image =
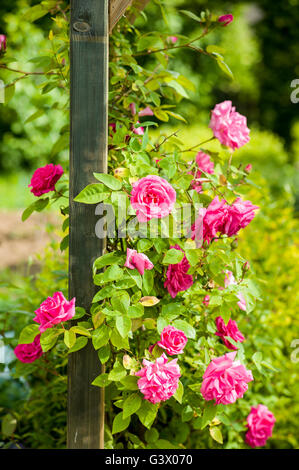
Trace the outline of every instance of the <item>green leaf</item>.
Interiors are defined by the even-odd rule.
[[[123,413],[121,411],[120,413],[116,415],[113,421],[112,430],[112,434],[114,434],[120,432],[124,430],[129,426],[130,422],[130,417],[128,417],[124,419],[123,417]]]
[[[176,391],[174,395],[173,395],[176,400],[177,400],[181,405],[183,396],[184,392],[184,389],[183,384],[179,381],[177,390]]]
[[[110,340],[113,346],[114,346],[118,349],[129,349],[129,347],[128,338],[122,338],[122,337],[119,333],[115,327],[112,331],[111,335]]]
[[[5,86],[4,91],[4,103],[7,104],[13,97],[15,93],[15,85],[8,85],[10,86]]]
[[[108,343],[111,333],[111,328],[109,328],[105,323],[98,328],[92,332],[92,342],[95,349],[96,350],[97,350],[104,346]]]
[[[108,265],[115,265],[113,264],[123,265],[125,261],[125,257],[122,253],[114,251],[115,252],[107,253],[105,254],[95,260],[94,265],[95,269],[100,269]]]
[[[45,110],[44,109],[40,109],[38,110],[31,115],[25,120],[25,124],[33,121],[42,116],[45,112]]]
[[[183,320],[178,320],[180,319],[173,321],[173,326],[175,326],[175,328],[182,330],[188,338],[193,339],[195,339],[196,335],[196,331],[190,324]]]
[[[39,326],[37,325],[32,324],[27,326],[21,331],[19,339],[19,344],[28,344],[33,342],[36,336],[40,333],[39,328]]]
[[[114,310],[119,311],[125,314],[127,313],[130,303],[130,297],[127,291],[120,291],[116,293],[116,294],[111,297],[111,304]]]
[[[217,442],[221,444],[223,444],[223,439],[221,431],[219,427],[220,426],[213,426],[211,427],[210,428],[210,434],[213,439]]]
[[[108,386],[111,382],[108,378],[108,374],[107,373],[103,373],[98,376],[93,380],[92,385],[100,387],[104,387]]]
[[[86,346],[88,342],[88,338],[87,337],[79,336],[81,337],[77,337],[76,340],[75,344],[70,348],[68,352],[71,353],[75,352],[82,349]]]
[[[137,412],[138,417],[141,422],[146,428],[150,429],[156,417],[158,409],[157,405],[155,405],[151,403],[144,399],[141,406]]]
[[[146,295],[149,295],[151,292],[153,288],[154,284],[154,270],[145,270],[143,277],[143,290]]]
[[[113,368],[110,372],[108,376],[109,378],[109,380],[118,381],[125,377],[127,373],[123,366],[122,365],[117,359],[116,362],[114,364]]]
[[[123,404],[123,417],[124,419],[136,412],[140,407],[142,403],[142,399],[140,395],[138,393],[134,393],[134,394],[129,395],[126,399]]]
[[[58,337],[60,333],[53,329],[47,329],[46,331],[41,334],[40,342],[43,352],[47,352],[49,350],[56,344],[57,340]]]
[[[83,189],[74,199],[74,201],[89,204],[95,204],[99,202],[101,202],[106,199],[110,196],[110,192],[105,192],[105,186],[102,184],[98,183],[95,184],[90,184]]]
[[[70,136],[69,132],[65,132],[67,133],[62,134],[54,144],[51,150],[50,157],[52,158],[57,155],[57,154],[63,150],[67,149],[69,146]],[[51,89],[55,88],[55,86],[54,85]],[[45,92],[45,89],[42,91]]]
[[[185,98],[189,99],[189,97],[187,93],[181,84],[174,80],[172,80],[166,83],[167,85],[168,86],[174,89],[177,93]],[[168,121],[168,116],[167,119]]]
[[[184,254],[184,252],[176,249],[175,248],[171,248],[171,249],[167,251],[162,261],[163,264],[176,264],[183,260]]]
[[[69,235],[66,235],[62,240],[60,244],[60,250],[61,252],[65,250],[69,247]]]
[[[45,208],[46,208],[49,202],[49,198],[45,198],[43,199],[39,199],[34,202],[29,206],[25,209],[22,215],[22,221],[24,221],[35,211],[40,212]]]
[[[116,265],[112,265],[107,268],[104,273],[97,274],[94,278],[94,282],[96,285],[100,285],[107,282],[115,281],[119,280],[123,278],[124,271],[120,267]]]
[[[180,13],[182,13],[192,19],[196,21],[197,22],[202,23],[202,18],[199,17],[195,14],[189,11],[185,10],[179,10]]]
[[[132,391],[140,389],[139,388],[137,382],[139,378],[136,376],[129,375],[121,379],[121,384],[123,384],[126,390],[132,390]]]
[[[1,427],[2,433],[4,437],[8,437],[12,435],[13,434],[15,430],[17,425],[17,421],[15,417],[9,413],[2,418],[1,423]]]
[[[131,318],[139,318],[143,316],[144,312],[144,307],[139,302],[138,304],[130,306],[128,309],[128,317]]]
[[[232,79],[234,78],[233,74],[229,66],[220,58],[218,56],[216,60],[219,67],[224,73]]]
[[[107,286],[98,291],[97,293],[94,297],[92,301],[94,303],[95,303],[104,299],[107,298],[111,297],[115,292],[115,287],[113,286]]]
[[[252,359],[258,370],[260,371],[262,370],[261,363],[263,357],[261,352],[255,352],[252,357]]]
[[[159,436],[157,429],[153,428],[148,430],[145,432],[145,438],[148,443],[154,443],[158,440]]]
[[[148,239],[140,239],[137,244],[137,248],[138,252],[144,252],[150,249],[153,245],[153,241]]]
[[[115,190],[120,190],[122,187],[122,182],[113,176],[108,174],[94,173],[93,172],[94,177],[103,184],[110,189]]]
[[[91,335],[90,331],[86,328],[82,326],[74,326],[72,327],[71,327],[70,331],[84,336],[91,337]]]
[[[98,356],[101,363],[104,364],[109,360],[110,354],[110,344],[107,344],[98,350]]]
[[[131,320],[129,317],[125,316],[117,316],[116,319],[116,327],[120,334],[123,338],[127,337],[129,332],[131,329],[132,325]]]
[[[201,429],[203,429],[213,420],[216,415],[217,411],[217,406],[214,401],[208,401],[207,403],[206,401],[205,407],[203,413],[201,424]]]
[[[74,346],[76,342],[76,335],[74,331],[70,330],[65,330],[64,335],[64,342],[67,347],[70,348]]]

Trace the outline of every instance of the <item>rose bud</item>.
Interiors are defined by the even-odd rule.
[[[226,26],[232,22],[233,20],[233,15],[231,14],[226,14],[228,15],[223,15],[218,18],[218,22],[222,23],[222,26]]]
[[[2,34],[0,34],[0,51],[4,53],[6,50],[6,36]]]
[[[245,171],[248,175],[252,170],[252,166],[253,165],[249,164],[245,167]]]

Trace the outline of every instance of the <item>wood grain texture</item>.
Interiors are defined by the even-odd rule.
[[[132,4],[132,0],[110,0],[109,5],[109,32],[111,32],[114,27],[123,15],[128,7]]]
[[[108,0],[71,0],[70,48],[71,62],[71,110],[70,114],[71,128],[70,155],[70,234],[69,267],[69,298],[76,297],[76,304],[89,310],[95,289],[92,278],[92,264],[95,258],[101,255],[104,247],[104,241],[97,238],[95,234],[95,226],[97,219],[95,215],[95,206],[76,203],[72,199],[88,184],[95,181],[92,172],[107,172],[108,94]],[[103,389],[90,385],[94,378],[102,372],[98,356],[90,342],[83,350],[70,354],[68,368],[68,429],[67,444],[68,448],[103,448],[104,418]]]

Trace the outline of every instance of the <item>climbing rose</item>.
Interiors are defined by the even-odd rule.
[[[2,34],[0,34],[0,51],[4,51],[2,52],[6,51],[6,36]]]
[[[43,352],[40,343],[40,335],[41,334],[37,335],[32,343],[24,344],[20,344],[15,347],[14,352],[16,356],[21,362],[26,363],[31,363],[40,358],[43,354]]]
[[[227,287],[230,285],[236,285],[237,283],[233,274],[231,271],[227,270],[225,274],[224,284],[226,288]],[[239,301],[237,304],[241,310],[246,311],[246,301],[244,296],[240,291],[238,294],[237,292],[237,296],[239,300]],[[221,287],[218,289],[222,289]]]
[[[143,275],[145,270],[151,270],[154,266],[153,264],[146,255],[142,253],[138,253],[136,250],[127,248],[127,256],[126,261],[124,265],[125,266],[130,269],[137,269],[141,275]]]
[[[209,401],[215,399],[216,404],[230,404],[235,402],[238,398],[242,398],[248,387],[248,383],[253,380],[253,377],[251,371],[246,369],[240,362],[239,360],[234,361],[237,352],[235,351],[213,359],[207,368],[203,376],[203,382],[201,388],[201,392],[205,400]]]
[[[255,214],[254,210],[258,209],[260,207],[253,205],[250,200],[244,201],[240,198],[237,198],[231,206],[227,206],[227,213],[226,220],[224,226],[223,232],[229,236],[229,237],[238,233],[241,228],[245,228],[251,221],[254,218]]]
[[[246,434],[245,442],[252,447],[257,447],[264,446],[268,438],[272,436],[272,431],[276,420],[273,414],[265,405],[260,404],[256,407],[252,407],[250,413],[247,418],[248,427],[248,431]]]
[[[34,172],[30,183],[27,187],[32,187],[31,192],[36,196],[40,196],[45,193],[55,190],[55,186],[56,182],[60,179],[63,173],[63,168],[59,165],[55,165],[51,163],[39,168]]]
[[[218,316],[215,320],[216,328],[217,326],[217,332],[214,334],[221,338],[227,348],[233,350],[237,350],[238,348],[231,343],[224,337],[229,337],[233,339],[234,341],[242,343],[245,339],[243,335],[238,328],[236,321],[230,319],[226,326],[222,317]]]
[[[232,106],[232,102],[227,100],[221,103],[217,104],[213,110],[209,126],[212,130],[215,136],[220,142],[222,144],[234,150],[246,144],[250,140],[249,135],[250,130],[248,129],[246,117],[235,111],[235,107]]]
[[[133,184],[131,195],[131,205],[136,210],[136,214],[139,222],[145,222],[153,218],[162,218],[170,214],[174,206],[176,199],[176,193],[172,186],[164,179],[155,175],[150,175],[142,178]]]
[[[209,155],[203,152],[198,152],[196,156],[196,161],[198,168],[195,175],[195,178],[198,179],[201,177],[203,171],[206,173],[213,174],[214,172],[214,164],[211,160]],[[201,192],[202,188],[201,184],[199,181],[193,180],[191,183],[192,188],[196,190],[197,192]]]
[[[233,20],[233,15],[231,14],[225,14],[227,15],[223,15],[218,18],[218,22],[224,23],[223,24],[222,26],[226,26],[232,22]]]
[[[167,356],[163,353],[154,363],[144,359],[143,362],[144,367],[140,371],[136,372],[137,376],[141,377],[138,381],[138,386],[145,399],[154,404],[167,400],[175,393],[178,387],[180,373],[180,369],[177,363],[177,359],[174,359],[168,362]]]
[[[192,275],[187,274],[190,267],[190,265],[185,255],[179,263],[175,264],[169,264],[166,275],[166,280],[164,286],[168,291],[172,298],[175,298],[178,292],[188,290],[193,284],[193,279]],[[179,250],[184,251],[177,245],[169,247]]]
[[[138,114],[140,117],[147,116],[153,116],[154,114],[152,110],[148,105],[147,107],[140,111]]]
[[[184,332],[172,326],[168,325],[163,330],[161,334],[161,340],[157,342],[158,346],[166,350],[166,351],[170,356],[178,354],[182,354],[185,346],[187,342],[187,338]]]
[[[39,308],[35,312],[37,316],[33,320],[40,324],[39,331],[43,332],[47,329],[52,327],[57,324],[71,319],[75,314],[75,297],[71,301],[67,301],[64,296],[61,292],[55,292],[53,297],[49,297],[44,301],[42,303]]]

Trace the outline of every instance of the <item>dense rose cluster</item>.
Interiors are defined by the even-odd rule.
[[[177,390],[180,376],[180,369],[177,363],[177,359],[174,359],[168,362],[167,356],[163,353],[154,363],[144,359],[143,362],[144,367],[135,374],[140,377],[138,384],[139,389],[144,396],[144,398],[154,404],[159,402],[168,400]]]
[[[33,320],[40,324],[39,330],[43,332],[47,329],[52,327],[57,324],[71,319],[75,314],[75,297],[71,301],[67,301],[62,293],[63,292],[56,292],[52,297],[48,297],[40,306],[35,312],[36,316]]]
[[[257,447],[264,446],[268,438],[272,436],[272,433],[275,422],[276,421],[274,416],[265,405],[260,404],[256,407],[252,407],[250,413],[247,418],[247,423],[248,431],[245,439],[246,443],[252,447]]]
[[[241,364],[239,360],[235,361],[236,352],[232,352],[216,358],[211,361],[206,370],[203,377],[203,382],[201,388],[201,392],[205,400],[215,400],[216,404],[230,404],[235,402],[238,398],[242,398],[248,387],[248,383],[254,379],[250,370],[246,370],[245,366]]]
[[[164,286],[168,291],[172,298],[175,298],[178,292],[184,291],[190,288],[193,284],[193,279],[192,275],[188,274],[187,273],[190,267],[190,265],[185,255],[179,263],[175,264],[169,264],[166,275],[166,280]],[[184,251],[177,245],[169,247],[179,250]]]

